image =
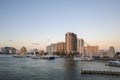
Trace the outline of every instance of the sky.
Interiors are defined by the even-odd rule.
[[[44,49],[45,51],[46,46],[52,43],[60,42],[61,41],[65,41],[65,33],[70,32],[76,33],[78,38],[83,38],[87,44],[92,45],[97,45],[102,49],[109,49],[110,46],[114,46],[116,50],[120,51],[120,36],[119,38],[120,30],[120,0],[0,0],[0,47],[8,46],[12,46],[17,48],[18,49],[19,49],[23,46],[27,47],[27,49],[37,48],[40,49]]]

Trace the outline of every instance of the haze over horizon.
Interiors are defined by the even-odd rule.
[[[60,42],[61,41],[65,41],[65,33],[68,32],[72,32],[76,34],[78,38],[82,38],[90,45],[97,45],[102,49],[107,49],[111,46],[114,46],[117,51],[120,51],[120,36],[119,38],[120,30],[120,0],[0,0],[0,47],[9,46],[13,46],[19,49],[23,46],[27,47],[29,49],[36,48],[45,50],[46,46],[52,43]]]

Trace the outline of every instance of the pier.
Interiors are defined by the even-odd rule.
[[[114,71],[108,71],[96,70],[85,70],[81,69],[81,73],[82,75],[86,74],[90,74],[101,75],[109,75],[116,76],[120,76],[120,72]]]
[[[120,65],[116,64],[104,64],[107,66],[118,67],[120,67]]]

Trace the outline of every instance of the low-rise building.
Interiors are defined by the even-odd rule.
[[[99,54],[99,47],[97,46],[86,46],[85,48],[84,46],[85,53],[83,54],[87,57],[98,56]]]
[[[108,50],[100,50],[99,52],[99,56],[102,57],[109,57],[109,55]]]
[[[54,43],[53,42],[50,46],[51,51],[50,49],[51,53],[52,55],[55,51],[56,53],[56,44]]]
[[[52,53],[56,52],[56,45],[57,44],[53,43],[52,44],[47,46],[46,48],[46,52],[50,54],[54,54]]]
[[[1,53],[6,54],[15,54],[17,50],[16,48],[12,47],[5,47],[1,48]]]
[[[111,47],[107,50],[100,50],[99,52],[99,56],[102,57],[106,57],[113,58],[115,55],[115,51],[114,47]]]
[[[50,45],[46,46],[46,51],[47,53],[51,53]]]

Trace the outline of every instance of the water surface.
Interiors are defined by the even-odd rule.
[[[120,80],[120,76],[115,76],[99,75],[82,75],[80,74],[81,68],[85,69],[89,69],[104,70],[113,70],[120,71],[120,68],[114,67],[105,66],[105,63],[103,62],[85,62],[77,61],[67,60],[63,58],[59,58],[54,60],[47,60],[39,59],[23,58],[15,58],[11,56],[13,55],[0,55],[0,80]]]

